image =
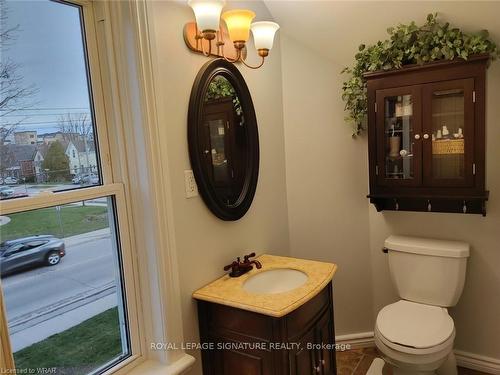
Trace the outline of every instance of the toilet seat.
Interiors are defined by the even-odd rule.
[[[454,324],[452,319],[445,308],[402,300],[384,307],[380,312],[377,317],[375,329],[375,333],[380,340],[389,347],[397,351],[410,354],[429,354],[439,352],[445,348],[453,344],[455,333]]]

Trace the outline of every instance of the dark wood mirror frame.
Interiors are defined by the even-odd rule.
[[[257,121],[251,96],[243,77],[236,67],[223,59],[216,59],[208,62],[201,68],[194,82],[190,98],[188,117],[188,141],[190,161],[200,195],[209,209],[220,219],[228,221],[234,221],[243,217],[250,207],[254,197],[257,185],[259,168],[259,145]],[[210,83],[217,76],[222,76],[227,79],[234,89],[242,107],[245,121],[246,151],[245,173],[240,194],[234,204],[225,204],[218,197],[214,186],[205,167],[205,150],[200,144],[200,136],[204,126],[204,99]]]

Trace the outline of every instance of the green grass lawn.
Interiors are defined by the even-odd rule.
[[[11,239],[40,234],[51,234],[60,237],[67,237],[109,227],[106,206],[75,206],[67,205],[61,207],[61,220],[59,221],[59,215],[55,208],[40,209],[7,215],[12,220],[7,224],[0,227],[0,240],[5,241]],[[61,229],[60,221],[62,222],[62,227]]]
[[[97,367],[101,366],[120,355],[122,351],[119,324],[118,311],[115,307],[93,317],[69,329],[14,353],[16,368],[20,371],[26,369],[51,368],[57,368],[57,374],[86,374]]]

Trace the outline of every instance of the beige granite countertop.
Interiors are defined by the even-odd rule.
[[[255,312],[275,317],[281,317],[293,311],[315,296],[331,281],[337,269],[337,264],[301,259],[263,254],[257,258],[262,264],[262,269],[254,269],[239,277],[233,278],[226,275],[197,290],[192,294],[195,299],[207,301]],[[305,284],[293,290],[281,293],[271,294],[256,294],[245,291],[241,286],[251,275],[277,268],[288,268],[302,271],[308,275],[308,279]]]

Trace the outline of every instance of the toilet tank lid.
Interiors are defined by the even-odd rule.
[[[459,241],[441,240],[408,236],[392,235],[385,240],[385,248],[394,251],[404,252],[425,255],[458,258],[465,258],[470,256],[470,245],[467,243]]]

